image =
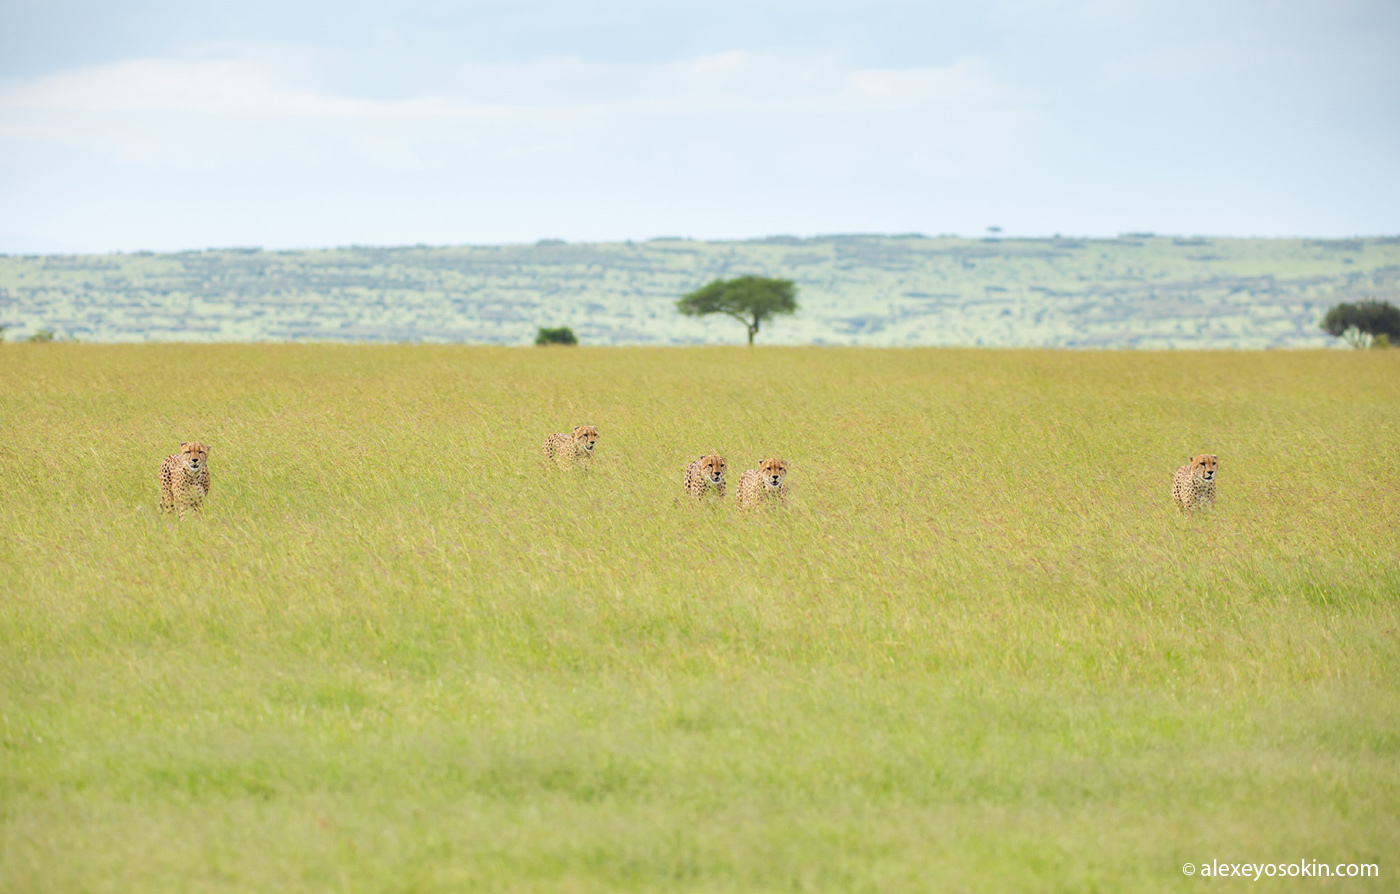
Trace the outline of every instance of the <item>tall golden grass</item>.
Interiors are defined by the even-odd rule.
[[[1400,459],[1400,352],[1145,353],[804,349],[495,349],[450,347],[9,345],[0,350],[0,888],[15,890],[1054,890],[1177,890],[1183,862],[1310,859],[1381,863],[1380,891],[1400,868]],[[200,518],[179,522],[155,511],[159,461],[192,437],[211,445],[212,492]],[[1171,472],[1200,451],[1220,455],[1219,506],[1185,516],[1170,501]],[[739,473],[771,454],[790,461],[788,505],[741,514],[732,500]],[[539,458],[543,436],[586,422],[602,431],[591,472],[557,470]],[[713,451],[729,459],[731,498],[713,507],[678,499],[687,462]],[[1310,881],[1309,889],[1369,890],[1350,879]]]

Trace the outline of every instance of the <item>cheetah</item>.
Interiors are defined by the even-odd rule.
[[[199,441],[181,443],[181,452],[165,458],[159,470],[160,508],[163,512],[176,511],[179,517],[183,519],[186,508],[198,513],[203,499],[209,494],[211,479],[208,463],[210,448]]]
[[[746,470],[741,477],[738,489],[738,503],[740,507],[754,506],[769,498],[782,502],[786,499],[785,481],[788,465],[786,461],[779,459],[767,459],[762,462],[759,469]]]
[[[689,464],[685,473],[684,484],[686,493],[697,500],[703,500],[707,492],[712,488],[719,498],[724,498],[726,487],[725,476],[726,462],[720,455],[711,454],[703,456]]]
[[[590,425],[575,427],[570,434],[562,433],[555,433],[546,438],[542,448],[545,459],[559,463],[570,461],[577,463],[590,460],[599,435],[597,427]]]
[[[1177,469],[1173,479],[1172,496],[1179,509],[1183,511],[1190,511],[1202,505],[1214,506],[1216,497],[1216,475],[1218,460],[1216,455],[1202,454],[1193,457],[1188,464]]]

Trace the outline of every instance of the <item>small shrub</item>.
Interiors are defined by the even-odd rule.
[[[535,342],[536,346],[555,345],[577,345],[578,341],[575,335],[569,327],[548,328],[540,326]]]
[[[32,343],[47,343],[55,340],[55,332],[52,330],[38,330],[29,336],[28,341]]]
[[[1371,347],[1377,349],[1383,349],[1392,347],[1392,341],[1389,335],[1385,333],[1381,333],[1374,337]]]

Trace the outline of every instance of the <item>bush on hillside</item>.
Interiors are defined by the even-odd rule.
[[[1400,341],[1400,310],[1387,302],[1372,300],[1355,303],[1341,303],[1331,308],[1324,317],[1320,327],[1333,336],[1341,338],[1356,348],[1369,347],[1379,337],[1384,336],[1388,344]]]
[[[556,345],[577,345],[578,341],[575,335],[569,327],[548,328],[540,326],[535,342],[535,346]]]

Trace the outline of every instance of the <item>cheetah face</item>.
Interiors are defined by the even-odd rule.
[[[723,458],[717,455],[708,455],[701,458],[701,471],[713,485],[720,485],[724,483],[724,477],[726,462]]]
[[[1216,455],[1201,454],[1192,458],[1191,464],[1193,477],[1198,476],[1207,481],[1212,481],[1217,471],[1218,460]]]
[[[591,425],[574,427],[572,435],[574,441],[584,448],[590,455],[596,444],[598,437],[598,431],[596,427]]]
[[[777,489],[781,486],[787,472],[788,465],[786,461],[778,459],[767,459],[760,466],[760,472],[763,478],[765,486],[771,489]]]
[[[202,467],[207,466],[209,451],[209,447],[197,441],[195,442],[182,442],[180,453],[182,464],[192,472],[198,472]]]

